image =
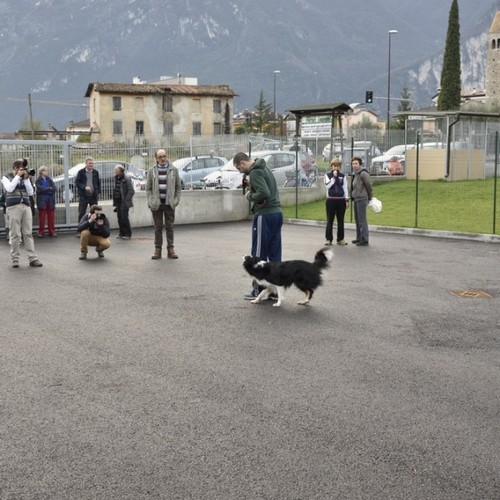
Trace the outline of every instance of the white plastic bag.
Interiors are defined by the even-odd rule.
[[[369,202],[369,208],[375,213],[380,213],[382,210],[382,202],[378,199],[374,197],[372,197],[372,198]]]

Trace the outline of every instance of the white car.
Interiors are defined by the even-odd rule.
[[[256,151],[251,154],[252,158],[261,158],[265,160],[267,165],[275,176],[278,187],[283,187],[287,179],[287,172],[295,172],[296,156],[296,152],[269,150],[267,151]],[[232,159],[221,167],[219,171],[214,172],[206,176],[202,181],[206,188],[217,189],[236,189],[242,186],[242,179],[243,175],[235,168]],[[308,169],[310,162],[305,152],[299,152],[299,159],[300,163],[299,170],[299,174],[302,179],[306,177],[304,167]]]
[[[351,149],[351,146],[353,146],[355,150],[365,150],[370,151],[370,154],[380,155],[380,150],[369,141],[354,141],[353,145],[350,141],[345,141],[343,145],[343,150],[345,151]],[[341,147],[340,143],[334,143],[334,148],[333,155],[331,155],[331,145],[329,142],[324,148],[322,152],[322,156],[324,161],[329,161],[330,157],[341,156]]]
[[[406,145],[398,145],[391,148],[382,155],[373,158],[371,164],[371,173],[375,175],[404,175],[405,161],[405,151],[416,147],[411,144]]]
[[[213,172],[201,179],[202,184],[205,188],[218,189],[236,189],[241,186],[243,175],[234,167],[232,158],[217,171]]]

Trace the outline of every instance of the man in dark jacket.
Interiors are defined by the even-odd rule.
[[[114,210],[117,215],[119,230],[118,238],[129,240],[132,233],[129,218],[129,209],[134,206],[132,200],[135,193],[132,183],[131,178],[125,174],[125,169],[121,164],[117,164],[114,169],[115,180],[113,194],[113,202]]]
[[[79,259],[82,260],[86,260],[88,251],[88,246],[95,246],[99,258],[104,258],[104,251],[110,247],[111,243],[109,238],[110,234],[110,227],[109,220],[102,211],[102,207],[96,205],[92,205],[89,213],[84,215],[79,223],[78,230],[80,234],[80,239],[81,253]]]
[[[101,188],[100,180],[98,171],[94,169],[94,159],[88,156],[85,160],[85,167],[78,171],[75,182],[77,189],[79,199],[78,216],[78,221],[80,221],[85,214],[88,207],[97,204]]]
[[[233,159],[233,164],[238,171],[247,175],[248,185],[246,191],[246,198],[251,202],[254,215],[252,234],[252,248],[251,255],[259,257],[266,261],[281,261],[282,257],[281,229],[283,222],[283,216],[280,199],[275,177],[267,166],[265,160],[261,159],[252,160],[246,153],[237,153]],[[252,290],[243,297],[248,300],[252,300],[259,294],[258,285],[254,282]]]

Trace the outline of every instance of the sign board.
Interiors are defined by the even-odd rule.
[[[323,138],[331,138],[331,117],[327,116],[304,116],[301,121],[301,137],[316,138],[316,137]]]

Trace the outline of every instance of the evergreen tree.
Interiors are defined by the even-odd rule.
[[[400,101],[398,105],[398,111],[403,112],[411,111],[412,109],[411,99],[411,95],[406,85],[402,90]],[[405,116],[398,115],[392,123],[391,128],[397,129],[401,129],[401,130],[405,128]]]
[[[267,102],[264,96],[264,91],[260,90],[259,101],[255,108],[254,117],[254,125],[256,129],[260,132],[265,132],[267,127],[268,129],[273,117],[271,109],[272,105]]]
[[[460,33],[458,4],[457,0],[452,0],[452,3],[449,14],[448,29],[445,48],[440,86],[441,86],[437,108],[439,111],[460,110],[461,94],[461,72],[460,49]]]

